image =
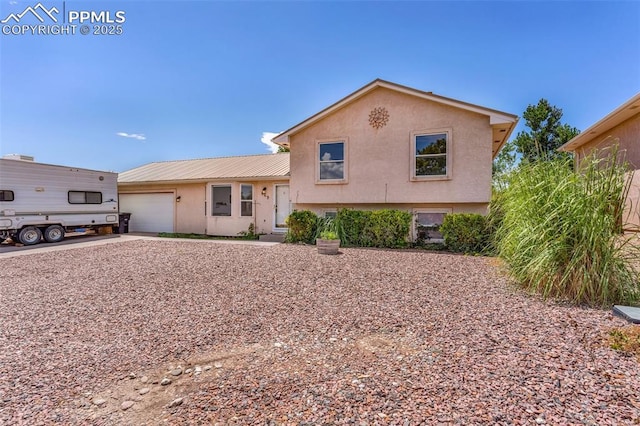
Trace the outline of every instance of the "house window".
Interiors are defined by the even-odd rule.
[[[102,192],[78,191],[68,191],[68,204],[102,204]]]
[[[241,187],[241,216],[253,216],[253,185],[247,185],[243,184]]]
[[[344,168],[345,162],[345,143],[342,141],[338,141],[332,142],[319,143],[319,181],[337,181],[345,179],[345,172]]]
[[[444,176],[448,176],[447,163],[448,144],[449,140],[448,133],[442,132],[443,133],[417,134],[414,135],[414,154],[415,158],[414,171],[414,177]]]
[[[328,210],[324,211],[324,217],[328,219],[335,219],[337,216],[337,211],[335,210]]]
[[[14,201],[14,192],[10,190],[0,190],[0,201],[5,201],[9,202],[10,201]]]
[[[224,186],[212,186],[212,216],[231,216],[231,185],[226,185]]]
[[[446,213],[442,212],[417,212],[415,215],[415,222],[416,240],[420,241],[441,241],[443,237],[439,230],[440,226],[441,226]]]

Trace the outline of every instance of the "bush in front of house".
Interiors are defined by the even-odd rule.
[[[568,299],[574,303],[608,307],[612,304],[631,304],[637,301],[640,294],[638,263],[640,248],[632,240],[635,236],[626,236],[622,233],[624,216],[623,211],[631,180],[625,176],[626,168],[615,149],[607,154],[600,152],[582,160],[579,171],[574,171],[569,160],[543,161],[522,165],[512,174],[498,202],[504,215],[497,231],[496,240],[499,254],[505,261],[511,274],[521,285],[546,297]]]
[[[460,213],[446,214],[439,229],[444,239],[445,245],[450,251],[468,254],[480,254],[486,251],[491,238],[490,231],[486,217],[480,214]]]
[[[406,211],[391,209],[385,209],[370,211],[346,209],[340,209],[335,219],[337,232],[343,246],[394,248],[407,246],[411,227],[412,215]]]
[[[341,246],[368,246],[363,239],[364,231],[368,223],[370,212],[362,210],[344,209],[339,209],[337,213],[334,221],[338,235],[341,241]]]
[[[319,218],[314,212],[307,210],[294,211],[287,217],[286,222],[288,229],[285,239],[286,242],[293,243],[303,242],[302,243],[314,244]]]

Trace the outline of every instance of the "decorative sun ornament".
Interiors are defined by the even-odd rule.
[[[373,128],[378,129],[382,128],[388,123],[389,119],[389,114],[386,108],[382,107],[376,107],[370,112],[369,117],[369,123]]]

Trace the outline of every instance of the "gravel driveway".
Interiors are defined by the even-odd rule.
[[[508,285],[497,271],[494,259],[405,251],[342,249],[340,256],[318,256],[314,247],[283,245],[265,247],[170,241],[137,241],[0,259],[0,424],[46,424],[409,424],[638,424],[640,416],[640,367],[636,360],[608,349],[603,340],[610,328],[626,324],[606,311],[574,308],[539,301]]]

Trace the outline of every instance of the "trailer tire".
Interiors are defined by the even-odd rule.
[[[25,245],[33,245],[38,244],[41,240],[42,236],[42,232],[36,227],[32,226],[28,226],[21,229],[18,235],[19,242]]]
[[[45,240],[49,243],[55,243],[59,242],[63,240],[65,235],[65,232],[63,227],[59,225],[51,225],[44,230],[44,236]]]

